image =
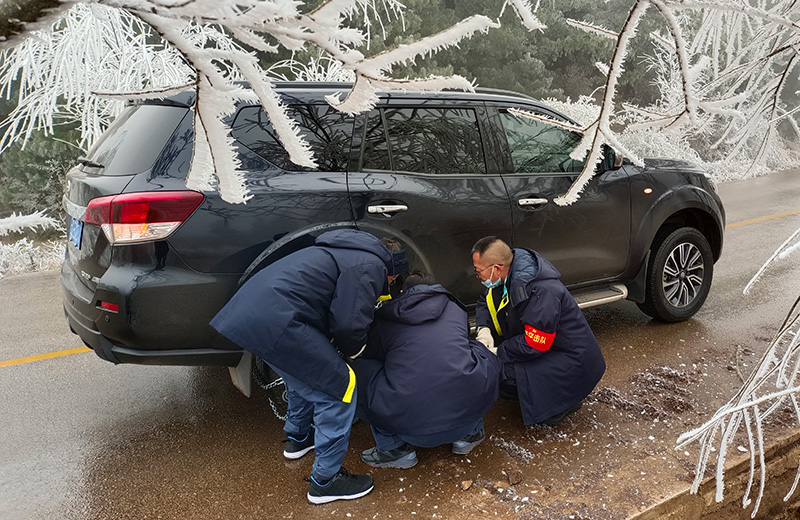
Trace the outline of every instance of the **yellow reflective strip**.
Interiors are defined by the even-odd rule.
[[[63,350],[37,355],[9,360],[0,362],[0,367],[10,366],[59,357],[90,351],[89,347],[80,347],[76,348]]]
[[[508,304],[509,300],[508,293],[505,293],[502,299],[501,300],[500,306],[498,307],[498,311],[501,310]]]
[[[387,294],[385,295],[380,295],[377,299],[378,302],[382,302],[387,301],[392,299],[392,298],[391,294]]]
[[[347,389],[342,400],[343,402],[347,403],[351,403],[354,390],[355,389],[356,379],[355,373],[349,365],[347,366],[349,373],[349,381]]]
[[[492,318],[495,328],[499,336],[503,336],[499,323],[497,316],[498,309],[496,309],[493,300],[493,290],[489,289],[486,300],[488,309]],[[507,304],[507,298],[501,299],[501,309],[505,301]]]

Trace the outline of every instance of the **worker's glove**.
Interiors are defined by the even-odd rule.
[[[482,327],[478,329],[476,338],[479,342],[483,343],[489,351],[496,355],[498,350],[494,347],[494,340],[491,333],[490,329],[487,327]]]

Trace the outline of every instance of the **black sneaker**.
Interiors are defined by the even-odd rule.
[[[326,484],[322,485],[313,477],[304,477],[309,483],[307,498],[312,504],[322,504],[338,500],[347,500],[356,499],[364,496],[371,492],[374,487],[374,479],[369,475],[352,475],[346,469],[341,468],[337,474],[329,480]]]
[[[299,439],[290,435],[283,441],[285,445],[283,454],[285,458],[292,460],[301,458],[304,455],[315,448],[314,441],[314,436],[309,432],[301,439]]]
[[[482,428],[478,433],[465,436],[464,438],[453,443],[452,448],[452,453],[464,455],[468,454],[479,444],[485,439],[485,430]]]
[[[380,450],[376,447],[371,448],[362,452],[361,457],[363,462],[372,467],[381,468],[388,468],[407,469],[416,465],[418,461],[414,447],[407,443],[395,449],[386,451]]]

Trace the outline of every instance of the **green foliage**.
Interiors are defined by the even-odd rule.
[[[44,209],[49,216],[59,219],[64,215],[61,201],[66,172],[75,164],[76,160],[83,152],[73,144],[79,140],[78,130],[63,130],[54,135],[34,134],[23,150],[19,145],[15,145],[4,152],[0,158],[0,215],[8,216],[13,212],[28,214]]]

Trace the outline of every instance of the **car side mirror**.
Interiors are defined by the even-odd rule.
[[[620,168],[623,164],[624,156],[618,153],[614,148],[607,144],[603,144],[603,152],[604,158],[602,163],[604,171],[615,170]]]

